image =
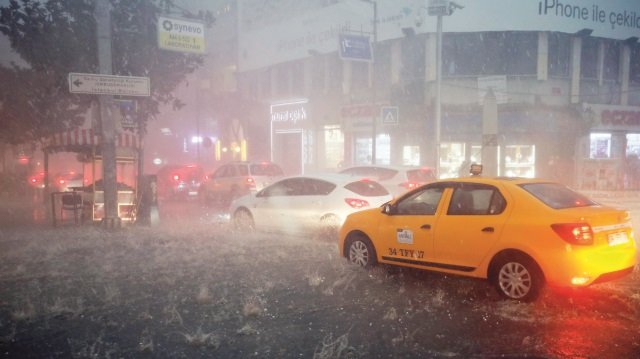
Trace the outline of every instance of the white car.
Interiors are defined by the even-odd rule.
[[[393,197],[399,197],[401,194],[425,184],[430,183],[436,180],[435,173],[432,168],[427,167],[409,166],[404,167],[400,166],[365,165],[355,166],[343,169],[339,173],[361,178],[366,178],[377,181],[387,189]]]
[[[337,231],[344,221],[347,215],[365,209],[378,207],[392,199],[388,191],[377,182],[370,180],[357,179],[350,176],[335,174],[324,175],[287,177],[268,186],[256,193],[252,193],[236,199],[231,205],[230,211],[233,223],[237,229],[256,229],[295,232],[308,231],[325,234],[337,235]]]

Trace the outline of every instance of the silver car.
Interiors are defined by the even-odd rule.
[[[297,176],[285,178],[270,185],[255,194],[250,194],[237,199],[232,203],[230,211],[234,225],[239,229],[251,228],[292,232],[319,232],[337,235],[337,231],[349,214],[365,209],[378,207],[392,199],[388,191],[377,182],[370,180],[356,179],[352,177],[337,174],[310,176]]]

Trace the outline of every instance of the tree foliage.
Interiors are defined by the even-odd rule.
[[[94,15],[94,1],[110,1],[112,9],[112,59],[114,75],[149,77],[151,82],[151,97],[138,99],[138,119],[141,132],[145,129],[147,121],[158,113],[161,104],[171,104],[175,107],[181,107],[181,102],[172,92],[185,76],[202,65],[202,56],[158,49],[156,26],[158,16],[170,14],[174,16],[198,19],[211,25],[213,18],[210,13],[201,11],[195,14],[178,7],[171,0],[11,0],[9,5],[0,8],[0,32],[8,37],[12,48],[23,58],[27,66],[13,64],[9,67],[0,67],[0,82],[7,85],[0,86],[0,141],[11,143],[20,143],[39,140],[53,133],[81,124],[91,106],[98,98],[93,95],[69,93],[68,76],[69,72],[98,73],[96,34],[96,21]]]

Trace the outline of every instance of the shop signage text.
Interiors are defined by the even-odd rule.
[[[640,111],[624,110],[603,110],[601,114],[601,122],[603,125],[618,126],[640,126]]]
[[[205,44],[204,26],[202,23],[163,17],[158,17],[158,25],[157,29],[158,35],[158,47],[165,50],[203,54],[206,53]]]
[[[298,127],[308,119],[308,111],[306,107],[309,100],[304,99],[304,100],[293,101],[284,103],[274,104],[271,105],[271,120],[272,126],[276,124],[279,128],[294,127]]]

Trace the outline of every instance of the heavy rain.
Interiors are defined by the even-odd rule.
[[[0,354],[7,358],[250,358],[640,358],[640,255],[640,4],[634,0],[485,0],[23,0],[0,0]]]

